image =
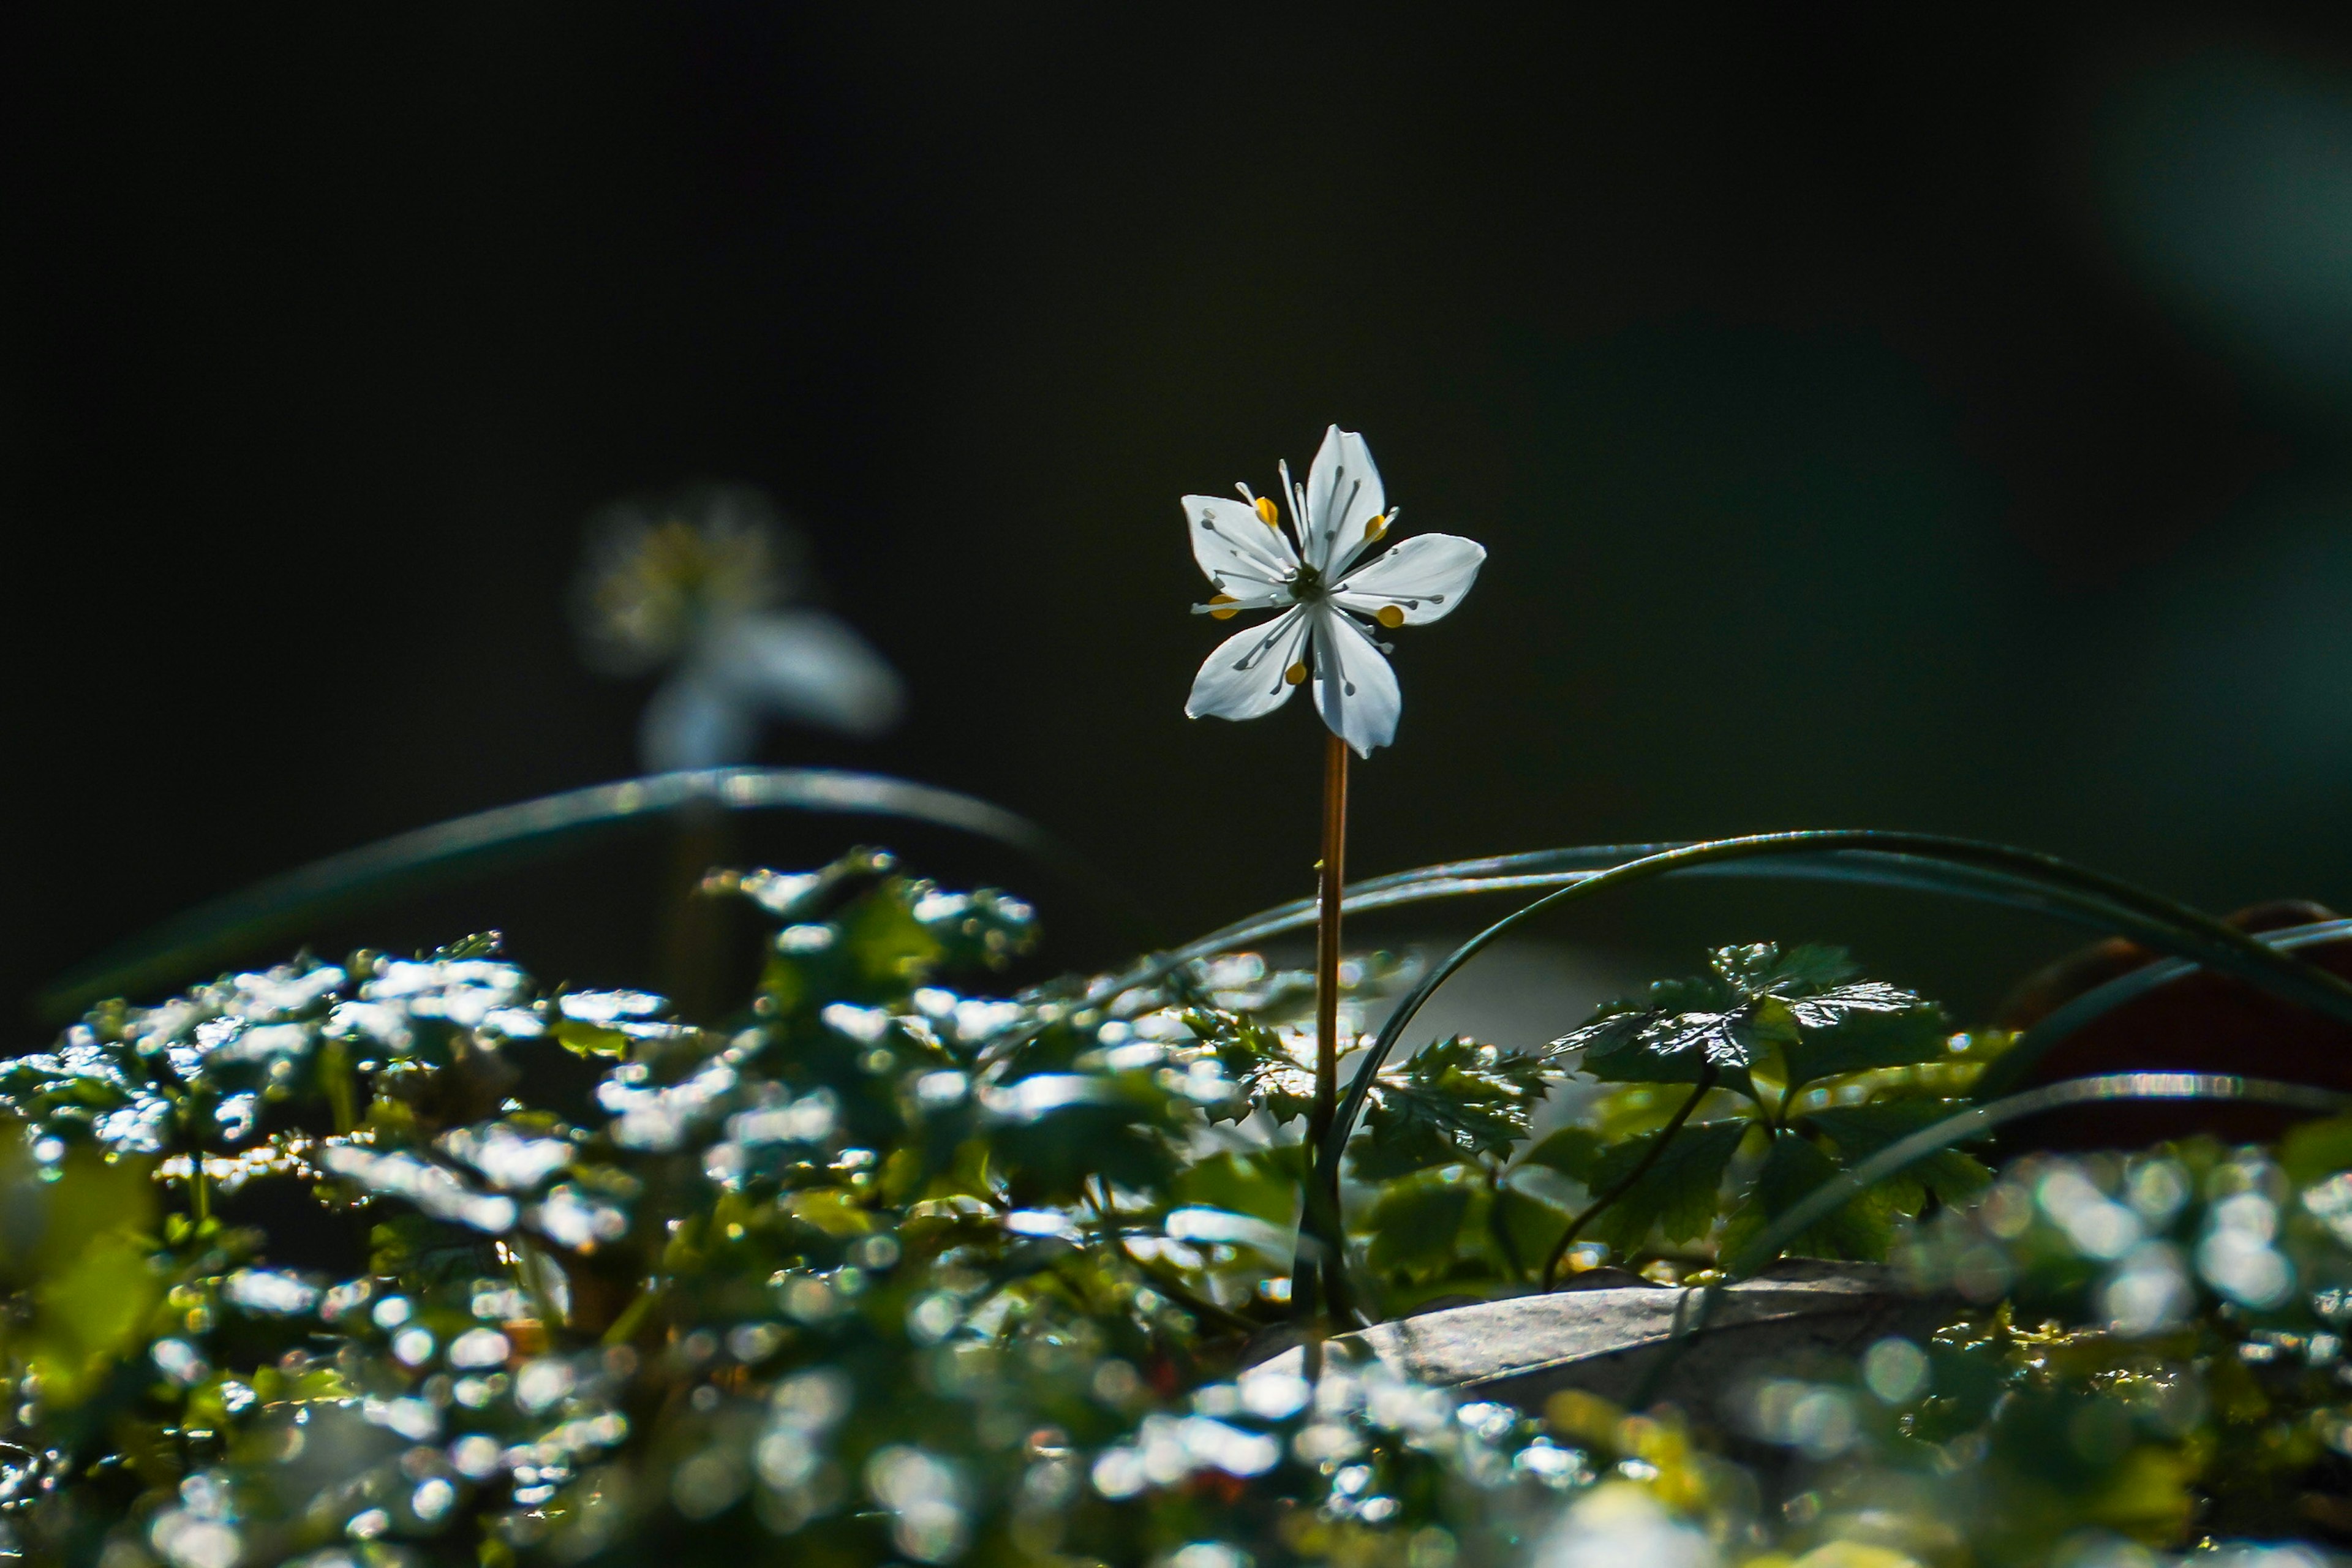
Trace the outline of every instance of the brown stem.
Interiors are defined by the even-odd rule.
[[[1319,1276],[1334,1310],[1344,1310],[1339,1216],[1318,1196],[1337,1184],[1314,1166],[1336,1115],[1341,921],[1349,752],[1339,734],[1326,733],[1316,981],[1316,1079],[1306,1146],[1308,1152],[1303,1194],[1300,1255],[1294,1271],[1294,1310],[1302,1320],[1317,1314]]]
[[[1339,977],[1341,952],[1341,916],[1344,874],[1349,756],[1347,744],[1338,734],[1327,734],[1317,955],[1316,1028],[1317,1032],[1316,1089],[1309,1127],[1309,1146],[1318,1148],[1330,1129],[1337,1104]]]
[[[1711,1062],[1704,1067],[1691,1094],[1662,1130],[1657,1139],[1630,1172],[1573,1218],[1545,1259],[1540,1286],[1546,1291],[1553,1289],[1560,1265],[1573,1242],[1584,1226],[1621,1198],[1654,1165],[1667,1146],[1716,1083],[1717,1068]]]

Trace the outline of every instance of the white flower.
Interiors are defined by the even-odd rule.
[[[845,622],[824,610],[792,604],[807,587],[803,548],[761,492],[740,486],[693,488],[668,498],[617,503],[593,524],[589,558],[575,590],[575,614],[589,662],[607,673],[630,677],[673,664],[676,669],[650,698],[641,721],[640,744],[647,768],[656,771],[712,767],[752,760],[763,721],[772,717],[866,737],[894,724],[903,706],[902,682],[886,660]]]
[[[1401,708],[1400,689],[1371,628],[1426,624],[1451,613],[1471,586],[1486,552],[1471,540],[1446,534],[1417,535],[1364,561],[1365,552],[1383,539],[1395,517],[1363,438],[1330,426],[1303,489],[1280,467],[1297,547],[1283,531],[1276,504],[1240,485],[1241,500],[1191,495],[1181,500],[1194,553],[1216,595],[1193,611],[1224,620],[1245,610],[1280,608],[1281,615],[1221,643],[1200,669],[1186,705],[1187,715],[1246,720],[1272,711],[1311,679],[1323,721],[1361,756],[1392,741]]]

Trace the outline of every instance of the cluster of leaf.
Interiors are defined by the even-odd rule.
[[[2028,1156],[2011,1164],[1979,1202],[1909,1228],[1896,1248],[1898,1267],[1921,1293],[1954,1303],[1942,1328],[1916,1339],[1890,1335],[1859,1353],[1756,1370],[1709,1413],[1735,1433],[1785,1452],[1783,1550],[1860,1541],[1920,1563],[2154,1563],[2153,1552],[2221,1540],[2352,1540],[2352,1370],[2344,1338],[2352,1320],[2352,1122],[2302,1127],[2275,1153],[2199,1140],[2136,1155]],[[2299,1546],[2260,1561],[2312,1564],[2332,1560]]]
[[[1003,894],[942,892],[865,853],[813,875],[722,878],[716,890],[753,900],[776,926],[755,995],[735,1018],[702,1027],[643,992],[543,992],[481,941],[415,960],[372,954],[234,976],[154,1008],[110,1005],[0,1073],[0,1542],[35,1560],[124,1568],[687,1560],[788,1548],[806,1563],[1166,1562],[1192,1568],[1334,1561],[1425,1568],[1496,1557],[1564,1479],[1512,1465],[1530,1429],[1504,1406],[1468,1405],[1334,1354],[1315,1375],[1232,1380],[1245,1336],[1281,1317],[1297,1156],[1248,1134],[1249,1098],[1185,1020],[1296,992],[1253,960],[1228,960],[1098,1001],[1078,982],[1010,999],[949,989],[942,977],[996,965],[1029,942],[1030,911]]]
[[[1351,1249],[1391,1314],[1437,1299],[1515,1294],[1609,1255],[1626,1264],[1663,1263],[1677,1275],[1708,1267],[1719,1249],[1738,1247],[1834,1174],[1965,1107],[1967,1087],[2004,1039],[1956,1034],[1939,1008],[1886,983],[1856,980],[1851,960],[1836,949],[1757,944],[1717,950],[1704,976],[1654,983],[1643,995],[1602,1006],[1590,1022],[1538,1052],[1510,1051],[1463,1038],[1437,1041],[1378,1075],[1346,1169],[1357,1185]],[[1832,1258],[1884,1260],[1900,1220],[1981,1190],[1990,1173],[1968,1153],[1946,1150],[1872,1189],[1797,1238],[1787,1251]],[[1256,1087],[1277,1119],[1305,1114],[1311,1080],[1295,1041],[1248,1018],[1196,1015],[1192,1021],[1236,1079]],[[1549,1093],[1571,1084],[1584,1097],[1574,1120],[1530,1142],[1536,1117]]]
[[[1858,1197],[1792,1249],[1895,1261],[1945,1327],[1749,1375],[1715,1408],[1631,1414],[1570,1394],[1536,1423],[1500,1403],[1463,1402],[1333,1345],[1244,1370],[1285,1319],[1313,1085],[1309,981],[1235,953],[1140,986],[1074,979],[1010,997],[950,986],[1027,948],[1030,911],[1003,894],[944,892],[865,852],[815,873],[715,878],[774,925],[756,991],[734,1017],[696,1025],[644,992],[543,990],[478,939],[416,960],[369,953],[230,977],[156,1007],[103,1006],[47,1051],[0,1066],[0,1546],[36,1561],[137,1568],[572,1563],[784,1552],[814,1563],[1132,1563],[1180,1568],[1642,1563],[1832,1568],[2141,1562],[2208,1535],[2352,1534],[2352,1127],[2307,1127],[2276,1156],[2196,1145],[2127,1160],[2025,1160],[1999,1175],[1948,1152]],[[1528,1291],[1570,1249],[1704,1282],[1718,1249],[1753,1237],[1822,1179],[1957,1109],[1998,1039],[1954,1035],[1937,1010],[1819,948],[1720,950],[1704,977],[1659,984],[1537,1053],[1442,1039],[1378,1075],[1348,1154],[1350,1261],[1383,1310]],[[1379,955],[1349,963],[1343,1046],[1411,966]],[[1562,1090],[1583,1097],[1573,1121],[1538,1139],[1537,1114]]]

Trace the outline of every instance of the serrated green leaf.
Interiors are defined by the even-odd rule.
[[[1745,1119],[1685,1124],[1629,1190],[1596,1218],[1587,1235],[1610,1243],[1624,1255],[1638,1249],[1654,1226],[1670,1241],[1686,1240],[1704,1234],[1718,1214],[1718,1195],[1726,1167],[1752,1123]],[[1597,1194],[1610,1190],[1641,1164],[1663,1135],[1663,1129],[1612,1146],[1597,1160],[1589,1186]]]
[[[1806,997],[1825,992],[1851,977],[1857,968],[1843,948],[1816,944],[1801,944],[1784,951],[1776,943],[1766,942],[1721,947],[1710,952],[1710,967],[1733,989],[1744,996]]]
[[[1843,1164],[1800,1131],[1783,1129],[1777,1132],[1754,1185],[1727,1222],[1721,1243],[1725,1257],[1736,1256],[1777,1216],[1840,1173]],[[1883,1262],[1893,1236],[1885,1193],[1875,1189],[1862,1194],[1790,1242],[1789,1254]]]
[[[1759,1050],[1758,1037],[1733,1015],[1680,1015],[1662,1016],[1628,1037],[1587,1053],[1582,1067],[1591,1077],[1608,1082],[1696,1083],[1712,1060],[1717,1081],[1744,1094],[1754,1095],[1747,1066]]]
[[[1312,1059],[1276,1031],[1235,1014],[1202,1008],[1187,1014],[1187,1026],[1211,1047],[1226,1076],[1243,1086],[1247,1101],[1261,1108],[1280,1125],[1310,1114],[1317,1079]]]
[[[1545,1059],[1458,1037],[1432,1044],[1399,1068],[1381,1074],[1361,1132],[1349,1145],[1349,1170],[1360,1180],[1384,1181],[1433,1166],[1504,1155],[1528,1132],[1532,1110],[1548,1091]]]
[[[1861,1006],[1834,1015],[1828,1023],[1801,1026],[1798,1038],[1784,1047],[1790,1076],[1788,1087],[1791,1092],[1807,1083],[1853,1072],[1938,1060],[1949,1055],[1950,1025],[1940,1009],[1919,1002],[1906,993],[1893,993],[1906,1000],[1898,1005]]]

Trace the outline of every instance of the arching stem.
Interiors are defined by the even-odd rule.
[[[1629,1173],[1574,1216],[1545,1259],[1540,1286],[1547,1292],[1554,1288],[1560,1267],[1574,1241],[1585,1226],[1630,1191],[1649,1172],[1715,1084],[1718,1070],[1711,1062],[1704,1067],[1691,1094],[1662,1130],[1655,1142]]]

